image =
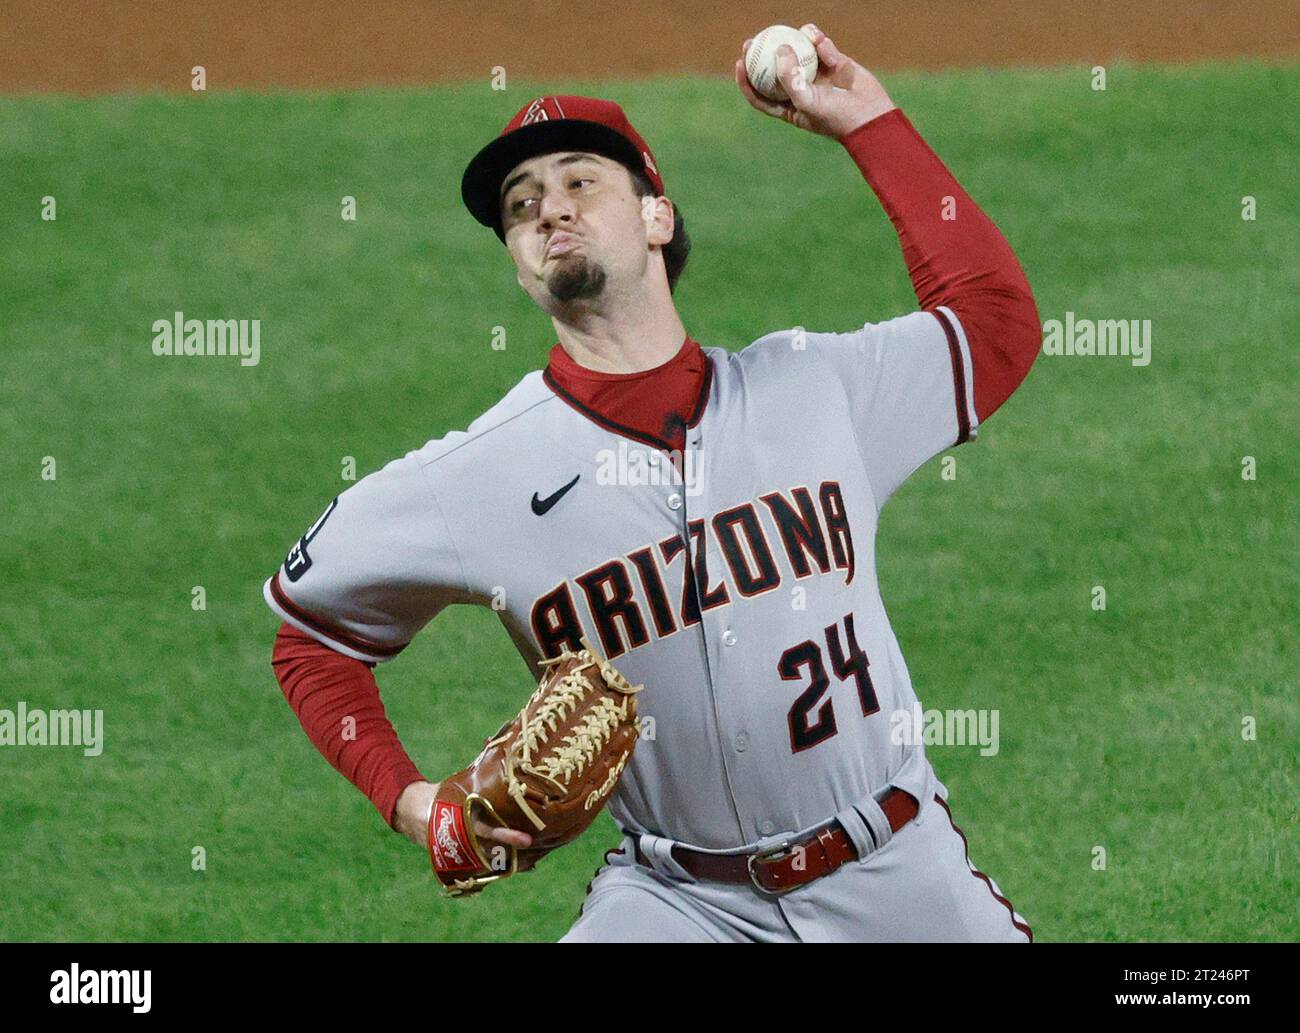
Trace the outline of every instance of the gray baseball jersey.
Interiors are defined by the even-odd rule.
[[[735,353],[706,347],[711,376],[677,465],[559,394],[540,371],[532,373],[467,429],[430,442],[347,489],[306,533],[265,588],[267,602],[282,618],[343,653],[375,663],[391,659],[448,604],[465,603],[494,607],[526,662],[575,647],[584,636],[645,690],[639,703],[645,734],[609,805],[622,829],[643,835],[646,854],[675,840],[701,849],[732,850],[815,827],[838,815],[865,852],[889,834],[853,816],[853,806],[895,784],[926,803],[943,791],[920,747],[891,742],[889,714],[910,708],[917,697],[878,591],[874,546],[880,510],[899,485],[926,460],[976,434],[970,354],[957,316],[943,309],[912,314],[847,333],[777,332]]]

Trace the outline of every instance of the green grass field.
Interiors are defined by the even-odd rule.
[[[463,163],[539,88],[473,86],[425,91],[0,99],[0,519],[4,523],[0,647],[7,673],[0,708],[103,708],[105,751],[0,747],[0,940],[551,940],[566,931],[615,828],[608,818],[536,872],[464,903],[443,899],[420,856],[313,750],[279,692],[268,664],[276,620],[260,599],[261,582],[338,490],[344,456],[362,473],[469,421],[544,360],[554,332],[517,287],[506,251],[460,207]],[[995,758],[955,746],[931,751],[978,865],[994,876],[1043,940],[1293,940],[1297,938],[1297,416],[1300,225],[1295,196],[1300,70],[1247,63],[1179,69],[1112,67],[1106,92],[1091,91],[1086,69],[891,76],[891,93],[1018,249],[1044,318],[1151,319],[1152,363],[1140,369],[1123,358],[1041,357],[1024,387],[957,456],[957,480],[943,481],[935,459],[888,506],[878,544],[885,601],[925,706],[999,708],[1002,748]],[[696,245],[676,299],[699,341],[733,349],[774,328],[846,329],[908,310],[915,304],[889,223],[841,148],[753,113],[728,82],[546,84],[618,98],[651,144]],[[460,767],[529,690],[524,670],[491,613],[453,609],[378,673],[390,714],[414,759],[431,778]],[[153,356],[151,323],[173,314],[262,320],[261,362]],[[357,221],[340,220],[342,196],[357,198]],[[1090,608],[1092,586],[1107,589],[1106,611]],[[57,221],[40,220],[44,196],[56,198]],[[1257,480],[1242,480],[1242,457],[1256,457]],[[508,329],[506,350],[492,350],[492,327]],[[1242,220],[1242,197],[1257,198],[1257,219]],[[191,609],[192,587],[205,587],[207,610]],[[57,480],[41,479],[44,456],[56,457]],[[194,847],[206,850],[206,871],[191,870]]]

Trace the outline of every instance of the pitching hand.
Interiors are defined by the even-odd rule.
[[[876,77],[855,61],[840,52],[830,38],[810,22],[800,29],[814,44],[820,62],[815,83],[808,83],[791,47],[782,44],[777,53],[777,75],[790,100],[785,102],[771,101],[758,94],[749,82],[745,70],[745,55],[752,40],[746,40],[742,46],[742,54],[735,66],[736,81],[751,106],[767,115],[784,120],[800,128],[836,139],[841,138],[873,118],[892,110],[895,106]]]

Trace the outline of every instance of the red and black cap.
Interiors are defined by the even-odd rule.
[[[634,172],[644,172],[659,196],[665,192],[654,158],[647,144],[631,125],[621,107],[612,101],[568,95],[539,97],[517,112],[501,133],[472,159],[463,175],[461,191],[464,203],[476,220],[493,229],[504,244],[500,213],[500,189],[507,175],[518,163],[540,155],[560,151],[589,151],[620,162]]]

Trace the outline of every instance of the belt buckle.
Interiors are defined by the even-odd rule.
[[[790,849],[791,843],[790,839],[785,839],[777,844],[763,851],[750,854],[747,859],[747,867],[750,880],[753,885],[759,892],[771,897],[780,897],[798,888],[803,884],[798,884],[776,889],[768,889],[759,882],[755,866],[757,863],[771,860],[785,853]]]

